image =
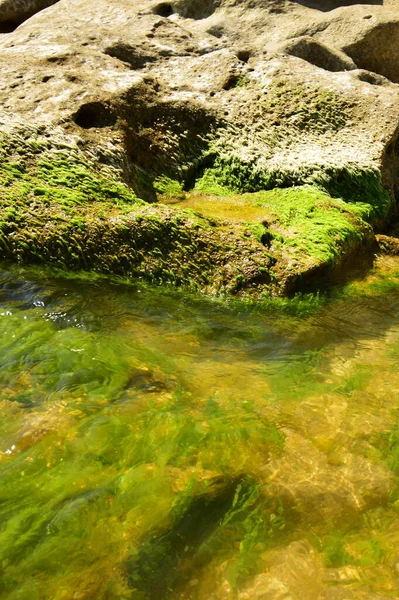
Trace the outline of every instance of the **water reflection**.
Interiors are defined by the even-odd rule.
[[[144,287],[68,280],[36,274],[7,271],[0,274],[0,523],[0,599],[174,598],[198,600],[308,598],[334,599],[399,597],[398,511],[399,507],[399,377],[397,367],[399,352],[399,263],[391,259],[307,318],[278,316]]]

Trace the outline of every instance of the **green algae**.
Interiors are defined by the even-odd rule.
[[[319,189],[308,186],[286,190],[275,190],[268,192],[260,192],[256,195],[255,202],[268,208],[271,219],[275,225],[281,226],[285,247],[295,249],[297,253],[302,253],[317,263],[332,264],[341,256],[345,248],[352,244],[363,242],[367,230],[366,219],[368,215],[367,207],[363,210],[357,205],[355,210],[341,199],[334,199]]]
[[[74,158],[71,154],[64,151],[53,152],[46,160],[42,159],[35,164],[29,154],[29,147],[21,158],[19,162],[11,162],[10,157],[13,148],[3,146],[0,156],[0,183],[2,190],[3,202],[25,203],[39,197],[46,204],[56,203],[71,208],[77,205],[93,202],[106,202],[118,205],[143,204],[124,184],[107,178],[103,175],[94,175],[92,168],[82,157]]]
[[[277,188],[271,190],[237,194],[229,190],[226,196],[221,196],[224,187],[214,190],[212,175],[205,175],[203,185],[198,188],[208,192],[217,192],[212,202],[203,200],[201,196],[194,195],[188,201],[190,205],[197,208],[207,214],[227,216],[229,206],[237,207],[237,213],[241,212],[243,221],[259,242],[268,247],[277,260],[277,264],[274,270],[277,280],[292,278],[299,280],[302,276],[309,277],[316,269],[327,271],[338,264],[347,255],[374,239],[370,223],[388,209],[385,201],[377,204],[378,197],[371,192],[372,201],[366,195],[363,202],[356,196],[350,201],[331,195],[322,187],[314,185],[306,185],[291,187],[285,189]],[[206,188],[206,181],[211,181],[210,189]],[[376,206],[368,204],[367,200],[374,202]],[[258,220],[249,222],[250,217]]]
[[[225,185],[216,168],[209,168],[203,173],[202,177],[198,178],[195,183],[195,191],[196,191],[205,195],[213,196],[228,197],[232,196],[234,194],[234,190],[226,185]]]
[[[283,398],[287,401],[299,400],[306,394],[310,385],[316,394],[321,394],[335,391],[339,391],[334,380],[327,382],[319,375],[323,370],[323,364],[325,360],[323,352],[319,350],[312,350],[298,356],[291,356],[289,361],[281,364],[279,370],[269,375],[269,383],[270,389],[273,395]]]
[[[178,181],[165,176],[160,177],[154,181],[154,187],[157,193],[169,199],[179,199],[184,198],[184,192],[182,183]]]
[[[362,390],[369,384],[371,375],[370,371],[368,366],[358,366],[354,371],[349,377],[345,378],[342,385],[336,389],[337,391],[346,395],[350,395],[356,390]]]
[[[369,274],[367,278],[354,281],[348,284],[338,292],[343,295],[355,298],[366,297],[370,298],[382,296],[389,296],[395,294],[399,291],[399,271],[396,259],[390,260],[385,257],[378,257],[373,268],[369,270]]]
[[[382,564],[387,554],[386,550],[381,546],[381,542],[377,536],[373,536],[372,534],[368,537],[349,535],[339,531],[335,531],[327,537],[323,550],[328,567],[339,568],[347,565],[368,568],[377,566]]]
[[[399,474],[399,427],[395,426],[392,430],[379,436],[374,442],[377,447],[386,461],[390,469],[397,475]]]
[[[180,511],[172,529],[159,535],[153,535],[133,557],[129,562],[129,575],[131,584],[135,589],[145,593],[144,597],[155,598],[162,594],[166,597],[171,597],[170,591],[177,589],[198,570],[202,570],[213,562],[230,560],[227,578],[233,590],[239,589],[243,582],[256,573],[259,566],[259,553],[268,549],[280,541],[286,525],[281,504],[271,501],[263,496],[258,483],[250,478],[245,478],[240,481],[234,482],[214,496],[197,498],[194,502],[190,500],[185,511]],[[191,557],[190,565],[177,569],[181,552],[189,552]],[[231,548],[239,545],[239,551],[234,553]]]
[[[60,585],[69,591],[68,578],[79,570],[78,582],[89,581],[92,565],[98,573],[103,570],[109,574],[109,580],[103,577],[92,584],[99,594],[131,594],[134,576],[133,558],[128,559],[136,544],[141,544],[145,555],[145,539],[159,530],[176,531],[189,506],[206,493],[210,498],[233,479],[251,470],[251,456],[243,448],[257,448],[263,456],[278,454],[283,450],[284,436],[250,404],[231,402],[226,407],[217,397],[192,406],[190,391],[181,387],[184,383],[175,360],[150,347],[136,334],[126,347],[120,341],[126,337],[126,330],[110,334],[81,327],[63,307],[50,311],[38,306],[32,310],[14,309],[1,317],[0,331],[3,382],[1,404],[11,409],[21,428],[15,458],[13,447],[2,466],[1,512],[6,524],[1,533],[1,559],[7,573],[0,590],[11,598],[15,589],[21,598],[29,593],[23,582],[33,572],[41,572],[29,589],[34,594],[45,588],[53,594]],[[256,483],[238,485],[222,515],[227,531],[198,548],[200,564],[204,562],[204,554],[224,543],[225,537],[233,535],[244,546],[237,558],[237,573],[243,573],[252,563],[253,546],[262,539],[261,530],[256,538],[248,525],[260,510]],[[124,581],[119,566],[126,557],[130,584],[116,584],[115,579]],[[115,521],[124,523],[115,537],[106,533]],[[19,390],[23,387],[29,402],[21,401]],[[154,580],[156,574],[150,563],[145,567]],[[94,514],[105,511],[106,517],[98,522]],[[115,555],[111,562],[107,553],[114,544]],[[271,532],[282,526],[280,521],[269,527]],[[89,560],[81,563],[82,547]],[[214,456],[218,456],[218,470],[214,469]],[[13,571],[13,564],[19,564],[18,574]],[[151,556],[157,555],[151,541]],[[31,415],[24,412],[28,407],[34,411]],[[14,337],[7,336],[7,331],[14,331]],[[169,381],[170,371],[175,379]],[[270,502],[269,512],[275,510]]]
[[[346,313],[341,300],[332,300],[314,315],[285,321],[239,302],[200,299],[171,290],[166,294],[147,285],[107,284],[102,277],[85,284],[81,274],[64,282],[49,273],[26,280],[20,267],[17,276],[0,276],[0,344],[1,372],[0,469],[1,561],[0,598],[54,598],[67,600],[77,591],[85,598],[205,598],[248,593],[265,571],[279,581],[284,571],[274,570],[287,553],[301,579],[300,556],[291,554],[297,540],[309,539],[325,581],[353,591],[345,577],[355,577],[355,591],[381,594],[389,584],[388,597],[398,592],[392,561],[395,557],[397,469],[395,465],[397,402],[392,391],[397,384],[391,353],[398,339],[390,316],[380,315],[381,331],[370,341],[369,325],[376,305],[357,322],[349,296]],[[308,441],[293,453],[293,438]],[[292,584],[283,580],[293,595],[298,579]],[[393,337],[387,346],[385,332]],[[320,322],[327,325],[320,336]]]
[[[337,131],[345,127],[349,120],[352,106],[347,100],[342,99],[339,94],[331,90],[316,88],[311,86],[299,85],[293,86],[288,84],[283,80],[279,80],[269,86],[267,95],[259,101],[258,108],[275,127],[283,129],[285,127],[303,132],[316,132],[320,134],[329,131]]]
[[[97,172],[76,148],[70,151],[44,147],[39,151],[34,140],[27,141],[23,150],[5,138],[1,151],[0,172],[1,197],[0,244],[3,258],[13,259],[20,263],[47,263],[70,269],[91,269],[107,274],[146,279],[156,283],[179,285],[211,293],[236,293],[245,288],[256,292],[253,280],[260,282],[259,291],[271,290],[270,266],[272,262],[270,255],[254,236],[243,236],[244,230],[238,226],[234,231],[226,232],[215,220],[206,218],[192,211],[172,211],[164,206],[155,206],[138,199],[132,191],[118,179],[117,173],[105,170]],[[181,193],[181,184],[164,177],[157,180],[158,191],[166,196]]]
[[[331,167],[327,165],[322,168],[312,167],[284,171],[280,168],[275,170],[259,166],[257,158],[245,160],[233,154],[225,154],[219,153],[216,157],[212,166],[205,170],[201,178],[196,181],[195,189],[202,193],[211,195],[228,197],[233,193],[251,193],[269,190],[276,188],[292,188],[311,185],[334,198],[344,201],[350,205],[350,210],[372,223],[382,222],[391,216],[393,208],[393,201],[387,190],[383,186],[380,173],[374,169],[350,164],[344,167]]]
[[[181,181],[162,175],[152,181],[151,188],[165,204],[176,203],[177,207],[150,204],[140,199],[122,182],[120,173],[107,167],[98,168],[76,148],[54,148],[46,138],[30,138],[22,145],[3,137],[0,159],[1,211],[0,218],[0,247],[3,258],[11,258],[20,263],[47,263],[70,269],[89,269],[109,275],[146,279],[159,284],[169,284],[212,294],[227,294],[264,299],[278,293],[293,293],[313,279],[325,275],[348,255],[373,239],[372,225],[384,222],[391,209],[391,198],[382,188],[379,175],[372,171],[358,169],[328,170],[298,175],[288,180],[257,169],[255,163],[246,163],[232,156],[215,155],[201,178],[197,179],[195,194],[187,194]],[[218,210],[216,199],[226,211]]]
[[[346,549],[346,542],[345,535],[338,531],[335,531],[328,535],[324,543],[323,551],[325,556],[327,566],[330,567],[337,568],[354,563],[354,558]]]

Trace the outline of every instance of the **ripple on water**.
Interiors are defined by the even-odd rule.
[[[314,316],[287,319],[147,288],[136,288],[102,282],[66,281],[46,275],[0,272],[0,425],[0,560],[4,573],[0,581],[0,597],[8,600],[55,597],[59,600],[102,598],[223,600],[285,597],[314,599],[399,597],[398,563],[399,499],[399,326],[399,296],[384,267],[358,282],[356,290],[339,294]]]

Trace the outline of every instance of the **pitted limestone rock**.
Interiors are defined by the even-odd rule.
[[[12,1],[0,0],[1,20],[18,22],[44,7],[11,33],[0,36],[0,131],[12,131],[14,127],[32,127],[52,140],[54,129],[60,128],[73,145],[77,143],[86,155],[116,172],[142,199],[153,201],[157,199],[156,180],[165,176],[178,181],[184,190],[191,189],[209,167],[222,163],[224,184],[251,191],[278,186],[307,184],[347,173],[355,175],[354,190],[358,189],[358,173],[379,171],[393,201],[399,190],[398,116],[399,102],[396,68],[392,59],[399,42],[397,0],[384,3],[365,3],[331,2],[325,11],[321,2],[278,0],[112,0]],[[389,34],[389,48],[382,45],[385,33]],[[8,12],[12,9],[25,9],[25,15]]]

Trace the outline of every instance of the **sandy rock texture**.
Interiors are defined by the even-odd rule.
[[[399,185],[399,66],[399,2],[376,0],[363,3],[333,0],[173,0],[166,2],[155,0],[75,0],[16,2],[0,2],[4,21],[20,21],[22,12],[40,11],[13,31],[0,35],[0,130],[11,139],[16,131],[31,140],[38,136],[47,140],[43,152],[52,151],[52,140],[83,155],[97,169],[125,183],[138,198],[155,203],[170,188],[158,185],[159,178],[179,183],[183,194],[192,191],[205,174],[211,180],[240,192],[254,192],[275,187],[324,184],[332,196],[357,203],[370,194],[368,174],[379,176],[390,200],[376,200],[377,210],[371,210],[368,224],[379,230],[394,216]],[[348,180],[347,195],[337,191],[337,185]],[[336,255],[345,254],[352,244],[344,244]],[[367,234],[355,246],[371,240]],[[9,5],[21,13],[7,13]]]

